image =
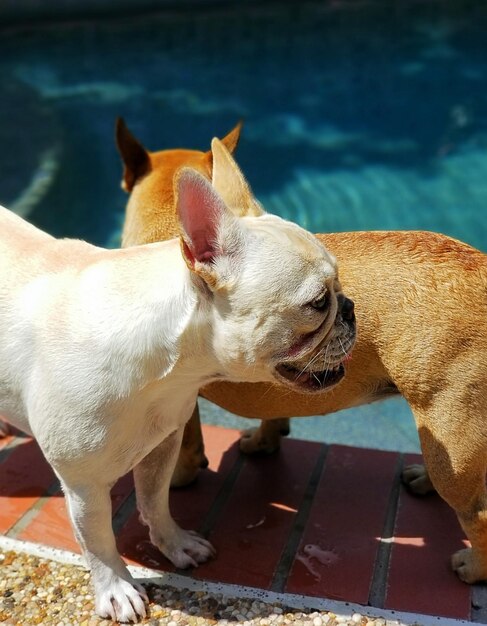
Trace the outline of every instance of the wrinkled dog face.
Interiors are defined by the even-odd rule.
[[[243,175],[233,158],[218,139],[212,141],[213,167],[212,185],[194,173],[180,178],[177,187],[177,204],[183,243],[182,248],[188,267],[204,281],[202,294],[211,308],[213,318],[211,338],[214,353],[221,367],[218,375],[229,380],[255,382],[263,381],[278,382],[305,392],[314,392],[327,389],[340,381],[344,374],[343,362],[353,347],[355,336],[355,320],[352,302],[341,293],[335,260],[315,236],[295,224],[265,213],[254,197]],[[199,217],[194,207],[204,207]],[[183,179],[190,184],[181,185]],[[187,206],[194,206],[188,213]],[[191,213],[191,220],[184,218]]]
[[[327,389],[340,381],[345,372],[343,363],[350,353],[355,341],[355,319],[352,301],[344,297],[338,280],[336,261],[313,235],[296,225],[271,215],[247,217],[243,221],[249,236],[232,285],[214,294],[215,313],[219,321],[215,324],[214,347],[221,363],[225,365],[226,377],[236,380],[260,381],[264,380],[281,383],[303,392],[314,392]]]

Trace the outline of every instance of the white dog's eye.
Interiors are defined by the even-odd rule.
[[[317,298],[313,300],[309,303],[311,307],[317,310],[321,310],[325,309],[328,305],[329,301],[329,293],[328,291],[324,293],[324,294]]]

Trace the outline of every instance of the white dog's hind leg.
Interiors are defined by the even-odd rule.
[[[178,568],[184,568],[197,565],[207,560],[216,553],[213,546],[206,540],[195,532],[181,529],[172,518],[169,509],[169,486],[180,448],[184,429],[184,425],[169,436],[147,455],[134,469],[134,477],[139,511],[143,522],[149,526],[151,542]]]
[[[68,508],[76,536],[81,545],[85,558],[90,569],[95,592],[95,607],[98,615],[122,622],[136,621],[146,616],[144,601],[148,601],[144,589],[133,580],[117,551],[111,521],[112,508],[109,485],[69,486],[63,481],[63,486],[68,502]]]

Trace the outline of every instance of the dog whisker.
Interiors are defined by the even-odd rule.
[[[307,370],[311,369],[311,367],[316,360],[321,356],[322,352],[323,351],[319,351],[315,356],[311,358],[311,359],[303,368],[300,373],[300,375],[306,371]]]

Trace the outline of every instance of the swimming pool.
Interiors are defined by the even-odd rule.
[[[241,118],[245,123],[237,158],[259,198],[268,209],[318,232],[370,229],[424,229],[445,232],[487,252],[487,6],[480,1],[358,1],[233,3],[214,5],[202,3],[126,17],[113,14],[102,19],[24,24],[2,28],[0,43],[0,201],[56,236],[81,237],[100,245],[117,246],[126,198],[119,186],[121,168],[113,140],[114,118],[123,114],[133,132],[151,149],[180,146],[207,149],[211,136],[224,134]],[[417,450],[417,439],[409,410],[402,400],[394,400],[325,417],[294,421],[295,436],[393,449]],[[248,424],[205,403],[203,412],[208,421],[240,426]]]

